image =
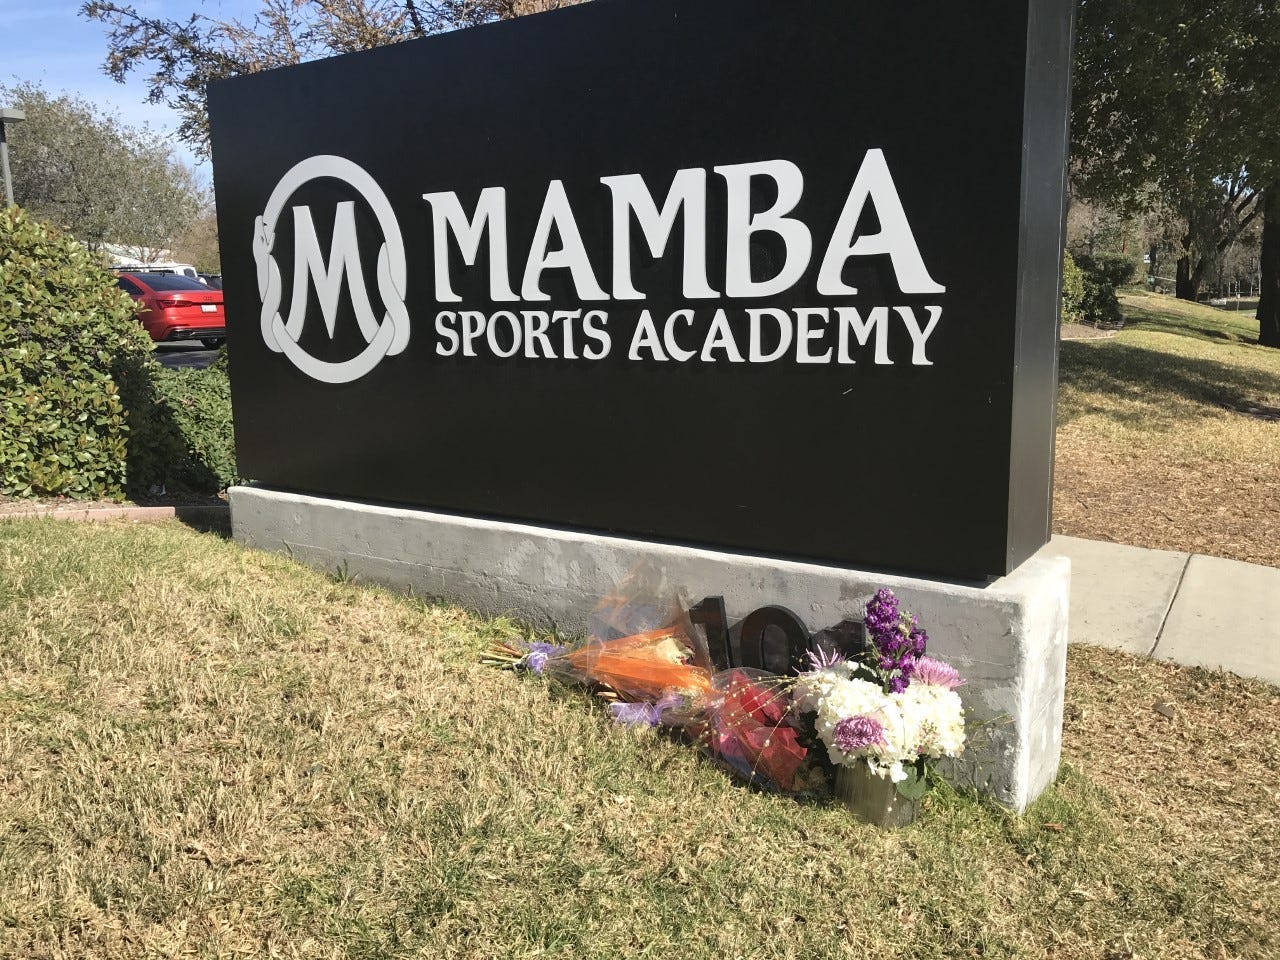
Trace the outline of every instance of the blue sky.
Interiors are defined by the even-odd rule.
[[[146,85],[135,79],[124,85],[114,82],[101,69],[107,49],[105,25],[81,18],[77,0],[0,0],[0,85],[32,80],[51,93],[70,92],[120,116],[125,122],[135,126],[146,124],[162,135],[171,135],[179,120],[168,108],[146,103]],[[234,17],[249,20],[260,6],[260,0],[134,0],[132,5],[145,15],[184,20],[194,11],[218,19]],[[188,148],[174,140],[175,153],[192,166],[196,162]],[[209,172],[207,162],[196,169],[207,181]]]

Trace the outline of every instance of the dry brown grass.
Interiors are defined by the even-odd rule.
[[[1270,958],[1280,954],[1276,806],[1280,696],[1268,686],[1089,650],[1071,651],[1065,773],[1023,819],[967,796],[934,794],[920,824],[893,834],[856,824],[841,809],[748,792],[677,743],[615,728],[593,701],[476,663],[487,642],[516,628],[361,588],[181,527],[17,521],[0,525],[0,956],[13,957],[783,957]],[[1172,704],[1172,720],[1151,710],[1154,702]]]
[[[1133,295],[1122,298],[1130,326],[1110,340],[1063,343],[1054,507],[1054,532],[1144,546],[1193,552],[1280,566],[1280,350],[1258,347],[1253,320],[1156,295]]]

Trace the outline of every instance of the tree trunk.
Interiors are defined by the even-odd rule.
[[[1280,181],[1264,190],[1264,219],[1260,257],[1261,288],[1257,315],[1259,322],[1259,343],[1265,346],[1280,348]]]
[[[1195,264],[1190,281],[1190,297],[1186,298],[1193,301],[1197,300],[1199,292],[1202,286],[1207,269],[1207,262],[1206,258],[1202,258]]]
[[[1195,301],[1198,290],[1198,283],[1193,271],[1190,255],[1184,255],[1178,259],[1176,266],[1175,293],[1177,298],[1186,300]]]

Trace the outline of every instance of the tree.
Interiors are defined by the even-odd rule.
[[[1259,343],[1280,349],[1280,121],[1280,10],[1275,3],[1263,3],[1254,12],[1248,37],[1236,50],[1233,76],[1243,101],[1239,135],[1247,140],[1242,150],[1250,154],[1249,172],[1262,194],[1263,224],[1260,254],[1261,296],[1257,314],[1259,322]]]
[[[2,97],[25,110],[28,118],[10,132],[16,203],[37,217],[55,224],[95,249],[106,241],[152,248],[165,247],[175,232],[196,210],[196,192],[193,172],[174,161],[167,146],[148,131],[133,129],[82,100],[68,95],[52,96],[28,82],[5,90]]]
[[[234,18],[221,20],[196,12],[183,21],[149,16],[132,4],[103,0],[90,0],[81,7],[82,16],[107,25],[109,49],[105,64],[106,72],[120,83],[134,70],[147,66],[148,100],[170,106],[183,118],[177,135],[203,157],[208,155],[208,131],[204,89],[210,81],[344,53],[374,48],[467,26],[573,5],[584,0],[261,0],[261,8],[251,22]]]
[[[204,209],[194,218],[190,220],[186,226],[174,239],[171,249],[172,257],[180,262],[193,264],[201,273],[221,273],[219,241],[215,214],[211,204],[206,203]]]
[[[1073,133],[1073,156],[1085,194],[1141,207],[1153,191],[1178,213],[1185,228],[1178,267],[1178,296],[1193,298],[1209,268],[1257,218],[1271,215],[1263,230],[1264,308],[1260,308],[1261,343],[1280,344],[1280,200],[1271,201],[1269,191],[1280,193],[1280,136],[1274,128],[1280,108],[1280,8],[1266,0],[1080,0]],[[1269,269],[1275,269],[1267,298]]]

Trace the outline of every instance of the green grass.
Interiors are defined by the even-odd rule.
[[[1213,554],[1280,566],[1280,350],[1258,346],[1256,320],[1150,293],[1121,297],[1128,325],[1112,339],[1063,342],[1061,354],[1055,514],[1057,532],[1161,548]]]
[[[1280,761],[1280,693],[1264,685],[1087,650],[1071,651],[1064,774],[1022,819],[967,795],[935,793],[917,825],[889,833],[855,823],[841,808],[756,793],[736,785],[682,744],[614,727],[593,700],[476,663],[487,642],[518,627],[365,589],[176,525],[0,523],[0,956],[547,957],[1273,957],[1280,951],[1275,770]],[[1173,721],[1150,710],[1156,700],[1176,705]]]

